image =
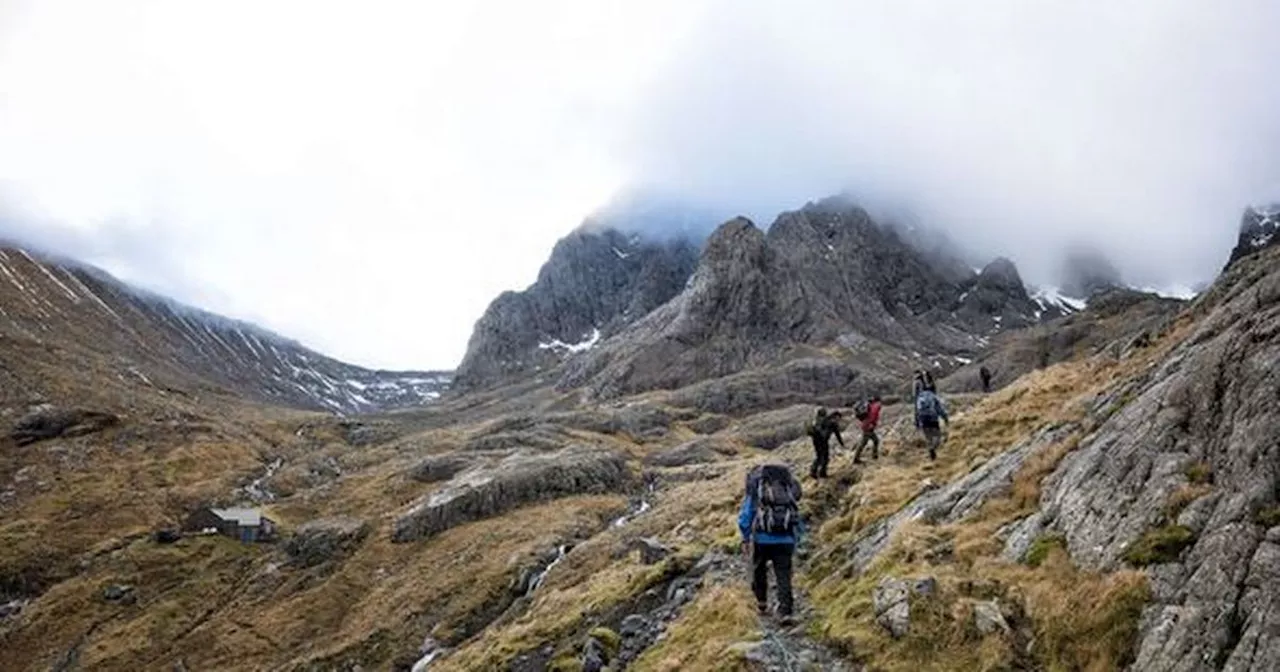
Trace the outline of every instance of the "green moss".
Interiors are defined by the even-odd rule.
[[[1258,510],[1254,515],[1254,519],[1256,523],[1269,529],[1276,526],[1280,525],[1280,506],[1271,506]]]
[[[1065,537],[1059,534],[1049,534],[1037,538],[1031,545],[1027,552],[1024,560],[1026,564],[1032,567],[1038,567],[1047,559],[1054,549],[1066,550],[1066,541]]]
[[[603,627],[597,627],[590,631],[589,636],[600,642],[604,647],[610,659],[616,656],[621,647],[621,638],[619,634],[609,628]]]
[[[1191,529],[1181,525],[1169,525],[1148,531],[1125,552],[1124,559],[1135,566],[1143,566],[1173,562],[1184,549],[1193,543],[1195,536]]]
[[[1210,465],[1202,460],[1189,465],[1184,469],[1184,473],[1188,479],[1192,484],[1207,484],[1212,482],[1212,469]]]

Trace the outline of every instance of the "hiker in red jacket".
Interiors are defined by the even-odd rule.
[[[853,463],[862,464],[860,457],[863,449],[869,441],[873,444],[873,459],[879,459],[880,439],[876,432],[881,412],[881,402],[878,394],[872,396],[865,408],[865,413],[858,416],[861,421],[862,438],[855,452]],[[861,404],[858,410],[862,411]]]

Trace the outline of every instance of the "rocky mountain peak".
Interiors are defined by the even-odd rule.
[[[1264,206],[1247,207],[1242,215],[1238,239],[1237,243],[1230,256],[1227,268],[1240,259],[1266,248],[1280,243],[1280,213],[1280,203]]]
[[[977,277],[976,281],[978,286],[986,288],[1005,290],[1015,294],[1020,293],[1026,297],[1026,288],[1014,262],[1004,257],[999,257],[984,267]]]
[[[660,239],[605,227],[593,219],[556,243],[547,262],[541,268],[536,281],[523,292],[508,291],[496,298],[476,324],[464,359],[457,372],[456,385],[465,389],[480,389],[558,366],[565,357],[587,349],[669,300],[685,286],[697,261],[698,247],[691,239],[681,237]]]

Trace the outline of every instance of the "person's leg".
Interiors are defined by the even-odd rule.
[[[940,428],[936,427],[925,427],[925,433],[928,446],[930,459],[932,460],[936,459],[936,452],[941,439]]]
[[[827,464],[829,457],[829,445],[825,442],[815,441],[814,445],[815,453],[815,459],[811,467],[810,472],[811,477],[816,479],[821,477],[825,477],[827,469]]]
[[[864,431],[854,453],[853,460],[854,463],[861,463],[861,455],[865,446],[869,440],[868,434]]]
[[[785,617],[791,616],[794,610],[792,586],[792,556],[795,546],[778,544],[773,546],[771,556],[776,582],[780,616]]]
[[[768,596],[768,555],[766,550],[768,546],[753,543],[751,561],[753,570],[752,589],[757,601],[757,608],[759,613],[763,614],[767,612]]]
[[[880,438],[878,435],[877,431],[874,430],[869,434],[873,444],[873,459],[878,459],[880,451]]]

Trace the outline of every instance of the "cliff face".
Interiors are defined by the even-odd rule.
[[[1090,569],[1110,569],[1135,561],[1148,566],[1154,601],[1144,613],[1134,668],[1139,670],[1202,669],[1259,670],[1280,668],[1280,457],[1280,411],[1274,402],[1280,379],[1280,272],[1276,253],[1255,256],[1232,267],[1192,309],[1200,318],[1194,331],[1160,365],[1126,392],[1130,399],[1047,479],[1038,513],[1022,523],[1024,528],[1064,535],[1073,560]]]
[[[464,359],[457,370],[456,383],[460,389],[474,389],[493,386],[556,367],[567,356],[587,349],[668,301],[684,287],[697,260],[697,247],[687,240],[649,240],[638,234],[627,234],[615,229],[582,228],[558,242],[534,284],[522,292],[506,292],[495,299],[475,326]]]
[[[1252,207],[1245,210],[1242,216],[1238,240],[1227,263],[1227,267],[1241,259],[1280,242],[1280,238],[1275,234],[1280,233],[1280,203],[1264,207]]]
[[[567,364],[560,384],[561,388],[587,387],[592,394],[607,397],[659,388],[675,388],[793,357],[811,356],[831,346],[854,355],[871,347],[910,353],[953,357],[981,349],[990,335],[1058,315],[1030,299],[1012,262],[999,260],[980,273],[959,274],[956,260],[939,259],[908,244],[896,229],[874,222],[863,209],[826,201],[780,216],[766,234],[742,217],[724,224],[710,237],[689,286],[667,304]],[[860,368],[885,371],[873,362]]]

